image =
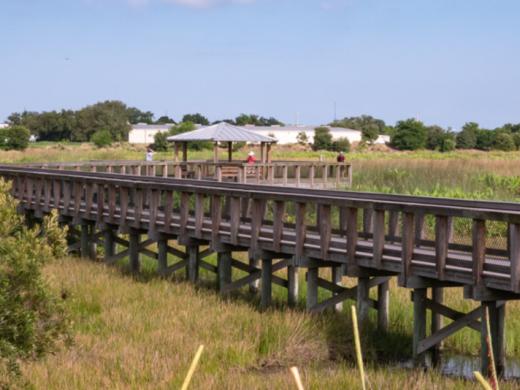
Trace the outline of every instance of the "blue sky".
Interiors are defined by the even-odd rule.
[[[202,112],[212,120],[235,116],[243,112],[274,116],[289,123],[317,124],[333,120],[335,101],[338,117],[369,114],[390,122],[415,116],[427,123],[458,128],[466,121],[476,121],[486,127],[495,127],[507,122],[520,122],[520,1],[509,0],[232,0],[0,0],[0,121],[13,111],[76,108],[102,100],[117,99],[160,115],[167,114],[177,119],[186,112]]]

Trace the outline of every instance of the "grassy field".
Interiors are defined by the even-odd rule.
[[[64,295],[74,324],[75,340],[73,345],[41,360],[24,365],[23,370],[30,382],[37,388],[179,388],[198,345],[203,343],[206,348],[193,381],[193,389],[294,388],[288,369],[292,364],[300,367],[306,388],[359,388],[358,373],[350,356],[353,344],[348,315],[310,316],[299,310],[275,309],[261,313],[245,298],[222,300],[211,290],[178,281],[174,282],[145,277],[136,281],[116,268],[110,268],[85,260],[69,258],[57,261],[45,269],[53,287]],[[372,388],[401,389],[449,389],[478,388],[474,383],[446,378],[432,372],[397,369],[392,366],[374,365],[369,358],[368,376]],[[365,349],[372,359],[377,351],[364,339]],[[403,322],[393,315],[392,323]]]
[[[178,388],[198,345],[203,343],[207,347],[193,383],[193,388],[293,388],[287,367],[296,363],[303,371],[306,388],[359,388],[358,375],[354,365],[352,333],[348,308],[352,302],[346,302],[343,313],[311,317],[300,309],[290,310],[284,306],[285,297],[282,289],[274,288],[276,307],[265,313],[259,313],[256,299],[245,293],[225,302],[219,299],[214,290],[203,287],[196,288],[179,280],[165,281],[153,277],[156,265],[145,261],[143,275],[137,281],[125,274],[125,263],[114,269],[80,259],[62,259],[47,267],[46,272],[54,288],[65,295],[74,325],[74,345],[42,360],[25,364],[22,369],[36,388]],[[354,190],[452,197],[517,201],[520,197],[519,152],[461,152],[444,154],[433,152],[357,152],[347,155],[354,166]],[[409,358],[411,350],[412,308],[408,289],[391,288],[390,332],[384,336],[369,326],[362,330],[364,351],[369,365],[368,374],[373,388],[477,388],[474,383],[442,377],[438,374],[396,368],[395,362]],[[0,162],[65,161],[115,159],[144,159],[144,148],[127,146],[96,150],[88,145],[64,145],[48,144],[34,147],[24,152],[0,152]],[[506,338],[506,352],[509,357],[520,358],[520,303],[508,303]],[[479,350],[479,334],[465,329],[449,338],[444,345],[452,353],[477,355]],[[294,159],[334,159],[335,153],[293,151],[275,148],[273,158]],[[464,301],[460,289],[446,289],[446,300],[451,307],[466,311],[476,306],[472,302]],[[190,158],[211,158],[211,151],[190,153]],[[156,159],[169,158],[171,153],[156,154]],[[237,158],[245,157],[247,149],[236,153]],[[209,275],[202,273],[208,285],[212,283]],[[303,307],[305,293],[303,289],[299,296]],[[507,384],[502,388],[514,388],[514,384]],[[354,282],[345,278],[345,284]]]

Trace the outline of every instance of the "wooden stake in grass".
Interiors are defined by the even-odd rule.
[[[304,389],[299,372],[297,367],[294,366],[290,368],[290,372],[291,372],[293,376],[298,390],[304,390]]]
[[[493,347],[491,334],[489,314],[489,310],[486,306],[484,313],[486,329],[486,342],[488,355],[489,359],[489,363],[490,367],[488,369],[491,373],[491,385],[494,390],[499,390],[499,386],[495,363]]]
[[[363,390],[366,390],[365,376],[363,362],[361,347],[360,338],[359,334],[356,308],[353,304],[351,307],[352,315],[352,320],[354,332],[355,345],[356,351],[357,361],[361,379],[362,387]]]
[[[187,390],[192,377],[199,361],[204,348],[204,346],[200,345],[190,366],[189,370],[181,388],[181,390]]]
[[[473,372],[473,373],[476,378],[480,383],[485,390],[493,390],[491,386],[485,379],[480,372],[476,371]]]

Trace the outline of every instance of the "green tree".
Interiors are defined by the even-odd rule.
[[[296,137],[297,143],[301,145],[308,145],[309,141],[307,136],[306,133],[307,132],[302,131],[298,133]]]
[[[516,149],[515,143],[513,138],[511,134],[504,132],[499,132],[496,136],[494,148],[498,150],[507,151],[511,151]]]
[[[427,132],[426,144],[426,148],[432,150],[440,150],[444,140],[446,132],[442,127],[435,125],[433,126],[429,126],[426,128]]]
[[[146,124],[152,124],[154,115],[151,111],[142,111],[137,108],[133,107],[128,107],[126,111],[128,120],[131,124],[145,123]]]
[[[101,130],[107,130],[110,134],[113,141],[126,141],[131,127],[128,120],[127,108],[125,104],[119,101],[105,101],[84,108],[77,112],[77,124],[72,135],[73,141],[86,141],[90,140],[93,134]]]
[[[458,134],[456,140],[457,148],[462,149],[474,149],[477,145],[477,134],[479,129],[479,125],[474,122],[469,122],[464,125],[462,129]]]
[[[113,141],[112,137],[109,131],[105,130],[98,130],[91,138],[92,142],[99,148],[106,147],[111,145]]]
[[[362,139],[368,143],[373,144],[377,139],[380,134],[385,134],[385,130],[386,126],[384,121],[380,119],[375,118],[369,115],[363,115],[355,117],[346,117],[342,119],[334,121],[329,125],[336,127],[351,128],[362,132]]]
[[[513,140],[514,140],[515,146],[517,150],[520,149],[520,132],[516,132],[512,134]]]
[[[171,118],[167,116],[161,116],[154,122],[157,124],[176,124],[176,122]]]
[[[337,140],[333,141],[332,149],[337,152],[349,152],[351,147],[350,141],[346,138],[338,138]]]
[[[164,152],[168,151],[169,144],[167,138],[169,133],[165,132],[159,132],[155,134],[154,138],[154,142],[151,146],[153,150],[158,151]]]
[[[442,140],[439,147],[439,151],[444,152],[449,152],[455,150],[456,146],[456,140],[454,134],[449,132],[446,132],[443,136]]]
[[[25,150],[29,144],[30,132],[26,127],[19,125],[15,125],[0,130],[0,144],[3,149],[10,150]]]
[[[395,132],[391,139],[391,144],[396,148],[400,150],[415,150],[423,148],[426,146],[426,139],[427,133],[424,124],[420,121],[413,119],[407,119],[409,120],[398,121],[395,127]]]
[[[321,126],[323,127],[318,127],[314,129],[314,141],[312,146],[313,150],[331,150],[333,145],[332,136],[328,127]]]
[[[476,132],[476,143],[475,147],[478,149],[486,151],[493,149],[495,142],[497,133],[495,131],[484,129],[478,129]]]
[[[194,113],[196,114],[187,114],[183,116],[182,121],[183,122],[190,122],[195,124],[199,124],[205,126],[209,125],[209,120],[204,116],[199,113]]]

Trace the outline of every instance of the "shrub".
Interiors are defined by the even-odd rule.
[[[399,121],[396,125],[394,134],[391,141],[392,145],[399,150],[417,150],[425,147],[426,143],[426,129],[422,122],[412,119]]]
[[[453,135],[449,133],[445,134],[441,142],[439,149],[439,151],[444,152],[449,152],[455,150],[456,146],[456,141]]]
[[[325,127],[317,127],[314,131],[314,141],[312,146],[313,150],[331,150],[333,145],[332,138],[329,128]]]
[[[154,142],[152,146],[152,149],[156,151],[164,152],[168,151],[169,144],[167,139],[168,135],[168,133],[164,132],[159,132],[155,134],[154,138]]]
[[[96,146],[100,148],[102,147],[106,147],[111,145],[113,141],[112,137],[109,131],[105,130],[100,130],[93,134],[91,140]]]
[[[488,151],[492,149],[495,143],[496,134],[494,131],[483,129],[479,129],[476,133],[476,148],[482,150]]]
[[[494,148],[498,150],[507,151],[511,151],[516,149],[515,143],[513,138],[510,134],[502,132],[496,135]]]
[[[477,134],[479,130],[479,125],[473,122],[469,122],[464,125],[462,129],[458,134],[456,138],[456,147],[460,149],[474,149],[477,145]]]
[[[349,152],[350,150],[351,145],[349,140],[347,139],[349,138],[339,138],[333,142],[333,147],[334,151],[339,152],[341,151],[345,152]]]
[[[520,133],[513,133],[512,135],[515,145],[515,146],[517,150],[520,149]]]
[[[10,126],[0,131],[0,147],[6,150],[24,150],[29,146],[30,132],[26,127],[22,126]]]
[[[4,377],[0,378],[0,388],[9,386],[9,377],[5,377],[6,371],[16,375],[18,359],[36,358],[53,349],[57,341],[68,334],[68,324],[62,303],[51,291],[43,279],[41,272],[42,266],[56,256],[64,256],[66,246],[65,231],[58,226],[56,213],[44,220],[43,227],[27,228],[24,223],[24,218],[16,212],[17,201],[9,194],[9,185],[0,179],[0,339],[0,373],[4,373]]]
[[[297,134],[296,139],[298,144],[306,146],[309,142],[308,138],[305,132],[303,131],[302,131]]]

